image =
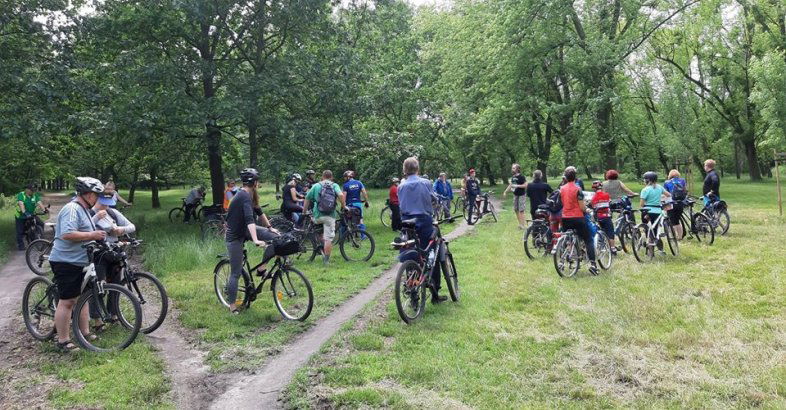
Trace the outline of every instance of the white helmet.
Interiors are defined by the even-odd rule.
[[[92,192],[97,193],[101,193],[104,191],[104,187],[102,183],[97,179],[90,177],[77,177],[75,187],[76,192],[80,195]]]

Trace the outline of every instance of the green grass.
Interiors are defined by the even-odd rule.
[[[4,222],[0,224],[0,264],[4,264],[9,259],[9,253],[15,251],[16,245],[15,211],[11,203],[13,198],[6,198],[4,206],[0,210],[0,221]]]
[[[786,265],[784,220],[778,217],[774,183],[739,183],[728,178],[723,181],[723,197],[730,205],[732,227],[728,237],[719,237],[711,248],[683,241],[679,258],[661,257],[652,264],[639,264],[627,254],[617,259],[611,270],[593,278],[583,269],[575,279],[559,279],[550,259],[526,260],[509,206],[500,224],[481,224],[475,234],[453,241],[451,248],[456,260],[463,293],[461,302],[427,306],[423,319],[407,327],[399,319],[392,301],[385,306],[386,318],[373,317],[364,329],[345,329],[325,352],[300,371],[287,392],[290,407],[306,408],[315,406],[420,408],[437,402],[443,407],[511,408],[534,407],[754,407],[783,408],[786,404],[786,280],[783,275]]]

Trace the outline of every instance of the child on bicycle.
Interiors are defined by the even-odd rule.
[[[615,244],[614,228],[610,212],[610,195],[603,191],[603,181],[593,181],[592,188],[595,192],[591,201],[591,205],[595,212],[595,216],[598,224],[603,231],[607,235],[611,249],[612,255],[616,255],[617,251]]]
[[[665,189],[661,185],[657,184],[657,173],[650,171],[644,174],[643,178],[646,185],[640,193],[640,207],[648,212],[642,216],[647,219],[643,222],[655,222],[662,213],[661,197],[671,197],[671,194]],[[657,245],[659,250],[663,253],[663,243],[659,238]]]

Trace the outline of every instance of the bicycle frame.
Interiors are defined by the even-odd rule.
[[[661,228],[665,229],[664,224],[666,212],[664,211],[659,214],[658,218],[654,221],[647,221],[645,224],[648,230],[648,245],[652,245],[654,246],[661,233]],[[640,211],[644,214],[648,213],[648,209],[641,209]],[[652,244],[649,243],[651,238],[653,240]],[[644,215],[642,215],[642,220],[645,220]]]
[[[253,272],[255,271],[264,264],[270,262],[268,261],[260,262],[252,268],[248,259],[246,250],[244,248],[244,264],[246,268],[246,272],[249,274],[250,280],[250,288],[254,289],[254,292],[249,300],[254,301],[255,295],[260,293],[264,290],[264,286],[269,278],[271,281],[271,291],[272,289],[272,281],[279,273],[282,267],[286,264],[287,260],[285,257],[276,256],[271,259],[275,259],[272,267],[270,267],[258,286],[255,283]]]

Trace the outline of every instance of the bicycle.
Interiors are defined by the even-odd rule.
[[[398,258],[402,261],[395,279],[395,297],[397,309],[400,316],[405,323],[411,324],[421,317],[425,308],[426,294],[427,288],[431,288],[431,275],[438,258],[452,302],[457,302],[460,298],[460,291],[454,259],[449,249],[449,243],[442,236],[438,226],[449,221],[434,222],[434,232],[425,250],[418,244],[414,218],[402,221],[402,227],[401,234],[392,245],[395,249],[402,251]]]
[[[550,220],[550,213],[548,209],[548,205],[538,205],[535,215],[535,218],[525,232],[523,240],[525,252],[529,259],[534,260],[538,256],[547,256],[551,254],[553,236],[550,227],[549,218]]]
[[[728,212],[728,207],[725,201],[718,199],[720,198],[711,191],[700,199],[705,200],[705,205],[701,212],[709,218],[716,231],[720,228],[720,235],[725,236],[730,228],[730,216]]]
[[[390,207],[390,201],[388,198],[386,201],[386,205],[380,212],[380,220],[383,226],[387,227],[385,228],[390,228],[392,225],[392,211]]]
[[[313,292],[309,281],[303,273],[293,267],[286,253],[292,254],[299,251],[297,242],[295,238],[280,255],[277,250],[273,266],[267,269],[259,284],[255,284],[254,277],[248,272],[256,272],[259,267],[268,262],[264,260],[252,268],[249,263],[246,249],[243,250],[243,262],[244,268],[239,279],[238,294],[235,303],[246,309],[250,308],[251,304],[264,290],[265,283],[271,279],[270,288],[275,306],[284,319],[303,321],[308,318],[313,307]],[[226,307],[230,306],[226,292],[231,270],[230,262],[227,254],[217,256],[220,260],[214,269],[214,289],[219,302]],[[271,240],[267,246],[275,246]]]
[[[466,208],[464,196],[460,195],[456,195],[452,203],[452,215],[458,216],[460,215],[463,219]]]
[[[468,212],[469,203],[465,202],[465,209],[464,216],[469,224],[476,224],[485,214],[491,214],[495,223],[498,221],[497,215],[493,204],[490,200],[490,195],[494,194],[491,190],[476,197],[474,207],[472,213]]]
[[[674,256],[678,256],[679,252],[678,243],[674,229],[666,215],[667,211],[671,209],[672,201],[663,201],[660,207],[662,211],[654,221],[647,219],[648,209],[644,208],[639,210],[642,214],[642,223],[637,225],[636,229],[638,237],[638,241],[632,247],[634,257],[641,263],[654,259],[656,246],[662,249],[663,248],[661,237],[665,237],[669,247],[670,253]]]
[[[434,193],[432,193],[432,215],[439,221],[450,218],[450,205],[446,204],[447,197]]]
[[[689,197],[682,201],[684,205],[683,211],[680,215],[680,223],[682,227],[682,240],[686,237],[691,238],[695,238],[698,242],[710,245],[714,244],[715,234],[715,226],[707,215],[703,213],[694,213],[693,208],[697,201],[695,198]]]
[[[116,284],[106,283],[105,278],[99,278],[96,272],[94,260],[100,252],[112,252],[105,242],[92,241],[82,246],[87,250],[90,263],[84,270],[85,274],[82,284],[82,290],[72,311],[71,324],[72,336],[77,345],[86,350],[97,352],[107,352],[125,349],[134,341],[142,326],[142,311],[138,300],[126,287]],[[55,332],[54,315],[58,301],[57,286],[47,278],[38,276],[34,278],[27,284],[23,294],[22,303],[23,318],[27,329],[35,339],[44,341],[52,338]],[[90,306],[91,316],[102,321],[104,330],[98,335],[83,335],[79,326],[81,311]]]
[[[621,199],[611,201],[610,205],[610,209],[612,217],[615,234],[619,239],[620,245],[622,249],[625,253],[631,253],[632,251],[630,244],[635,242],[638,237],[635,233],[636,221],[630,198],[624,195]],[[615,218],[615,214],[619,215]]]
[[[560,233],[559,237],[552,253],[555,268],[559,276],[564,278],[569,277],[573,277],[578,271],[582,261],[589,261],[584,242],[572,228]],[[595,222],[588,219],[588,223],[593,224],[595,232],[593,236],[593,244],[595,248],[596,256],[596,260],[600,268],[605,271],[610,269],[613,262],[613,258],[609,241],[606,235]]]
[[[42,216],[49,213],[49,204],[44,211],[37,211],[24,218],[23,241],[26,249],[32,242],[42,238],[44,233],[43,228],[38,223],[38,216]]]
[[[201,238],[204,241],[211,238],[224,239],[227,231],[226,218],[227,213],[224,210],[222,205],[216,205],[208,207],[204,207],[199,211],[203,211],[204,219],[200,226]]]
[[[174,208],[170,210],[168,215],[170,222],[174,223],[177,221],[183,221],[186,211],[186,207],[185,198],[181,198],[182,204],[178,207]],[[203,219],[203,210],[202,201],[200,198],[195,205],[192,212],[193,220],[197,222]]]
[[[25,259],[28,266],[34,274],[41,276],[46,276],[51,272],[51,268],[48,262],[51,251],[53,245],[53,241],[41,238],[35,240],[28,245],[25,251]]]
[[[118,262],[118,268],[121,275],[118,284],[125,286],[138,299],[142,312],[142,324],[140,331],[145,334],[149,334],[159,328],[168,314],[168,294],[163,284],[151,273],[132,269],[129,263],[130,253],[142,245],[142,241],[129,237],[115,245],[111,249],[117,254]]]
[[[373,256],[375,249],[375,241],[372,235],[364,229],[360,229],[359,225],[361,218],[361,210],[357,208],[349,207],[342,212],[336,228],[337,234],[333,241],[338,243],[342,257],[347,261],[367,261]],[[363,250],[368,246],[368,251]]]

